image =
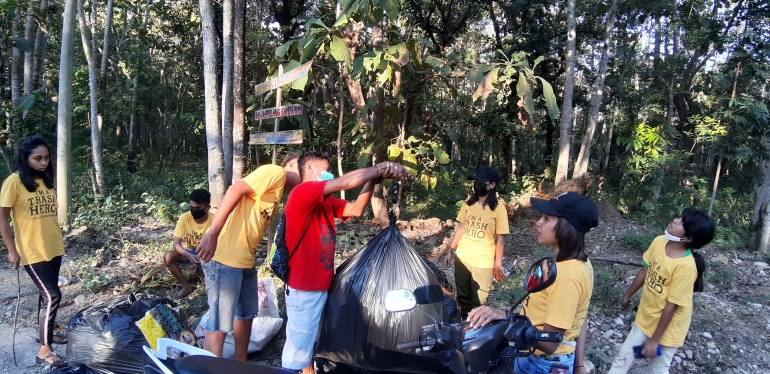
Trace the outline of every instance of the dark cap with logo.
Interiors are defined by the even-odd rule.
[[[563,217],[574,227],[579,231],[583,233],[587,233],[592,228],[598,225],[599,216],[597,207],[590,199],[578,193],[572,192],[568,192],[549,200],[534,198],[530,199],[532,207],[539,212],[553,216]]]
[[[480,166],[482,167],[477,168],[475,174],[466,178],[469,180],[474,180],[478,182],[497,182],[500,180],[500,176],[498,172],[493,168],[485,166]]]

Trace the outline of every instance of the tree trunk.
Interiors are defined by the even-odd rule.
[[[132,79],[128,74],[127,78],[132,81],[131,106],[128,140],[128,148],[127,169],[129,173],[137,173],[136,163],[137,149],[138,128],[136,111],[137,93],[137,78]]]
[[[34,45],[33,67],[32,78],[32,90],[38,90],[42,86],[40,81],[43,74],[46,49],[46,36],[44,27],[38,27],[36,34]],[[48,1],[46,0],[42,0],[40,4],[40,11],[42,15],[44,25],[47,25]]]
[[[221,105],[222,117],[222,145],[225,185],[225,190],[232,179],[233,157],[233,91],[233,22],[234,18],[233,11],[233,0],[223,0],[223,38],[222,42],[223,48],[222,86]]]
[[[372,112],[372,129],[374,133],[372,152],[372,166],[377,162],[381,162],[387,160],[386,149],[388,136],[386,135],[385,122],[385,106],[386,106],[384,89],[378,82],[374,88],[374,93],[377,100]],[[381,183],[374,186],[370,204],[373,210],[374,220],[385,223],[389,221],[387,204],[385,200],[385,193]],[[382,27],[376,26],[372,27],[371,40],[372,44],[378,49],[382,48],[384,37]]]
[[[569,166],[570,148],[571,143],[572,107],[574,84],[574,78],[576,55],[576,30],[575,7],[576,0],[568,0],[567,5],[568,9],[567,28],[566,63],[567,67],[566,71],[563,95],[563,104],[561,114],[559,144],[559,152],[557,168],[555,179],[556,185],[567,179]]]
[[[246,132],[246,119],[245,115],[246,103],[245,76],[245,36],[246,4],[245,0],[234,0],[233,39],[233,131],[232,180],[233,184],[242,179],[245,171],[244,147]]]
[[[217,52],[214,19],[214,8],[211,0],[199,0],[203,45],[203,67],[204,83],[206,139],[207,145],[209,191],[211,195],[211,205],[218,208],[225,191],[225,175],[222,144],[222,129],[219,119],[219,107],[217,97]]]
[[[106,78],[108,66],[109,46],[111,29],[113,17],[113,0],[108,0],[106,12],[106,17],[104,29],[104,37],[102,51],[101,67],[99,75],[100,89],[101,94],[104,95],[106,88]]]
[[[712,194],[710,202],[708,211],[708,215],[711,216],[713,207],[715,200],[717,191],[722,167],[723,155],[723,151],[720,149],[716,173],[715,176],[715,180],[713,186]]]
[[[12,106],[14,110],[12,114],[13,118],[17,118],[15,110],[19,103],[22,94],[21,87],[23,83],[21,53],[14,43],[12,50],[11,69],[11,96]],[[17,5],[12,22],[12,38],[16,39],[21,37],[20,31],[21,29],[21,9],[20,5],[24,2],[20,1]]]
[[[91,48],[93,44],[89,45],[89,41],[93,41],[89,35],[87,30],[83,4],[83,0],[78,0],[77,8],[83,48],[88,66],[90,102],[90,113],[89,117],[91,132],[92,156],[97,189],[99,194],[104,194],[104,177],[102,163],[102,157],[101,130],[99,125],[97,83],[96,61]]]
[[[68,226],[70,218],[71,191],[70,187],[71,149],[72,92],[73,64],[73,45],[76,16],[77,0],[66,0],[64,6],[59,74],[59,84],[57,108],[57,157],[56,161],[57,173],[57,216],[60,225]]]
[[[31,94],[33,90],[33,76],[34,54],[34,48],[24,52],[23,81],[23,93],[25,96]],[[24,38],[31,43],[33,40],[33,36],[35,33],[37,24],[34,18],[34,5],[29,2],[27,10]]]
[[[573,178],[585,176],[588,172],[588,168],[591,151],[593,143],[593,139],[596,129],[603,96],[605,78],[606,78],[614,28],[614,21],[617,8],[617,0],[614,0],[607,15],[604,43],[601,60],[600,61],[599,72],[593,85],[593,90],[591,98],[591,106],[588,119],[588,123],[582,141],[582,143],[573,174]]]
[[[343,128],[345,109],[345,105],[344,92],[342,88],[342,84],[340,84],[339,96],[338,100],[339,108],[338,131],[336,144],[337,148],[337,157],[338,175],[341,176],[345,173],[344,172],[342,161],[342,138]],[[340,190],[340,198],[345,200],[345,190]],[[342,63],[338,63],[341,70],[342,68]]]

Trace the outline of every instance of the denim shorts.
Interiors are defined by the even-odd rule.
[[[573,372],[573,368],[575,355],[574,353],[563,355],[559,355],[539,356],[533,355],[526,357],[517,358],[515,361],[515,372],[519,374],[549,374],[552,370],[552,366],[557,365],[561,365],[569,367],[569,373]]]
[[[191,265],[200,265],[200,263],[193,263],[189,261],[184,261],[186,262],[178,262],[179,266],[183,268],[186,268],[190,266]],[[196,250],[186,249],[186,251],[190,254],[197,256],[198,254]]]
[[[205,285],[210,313],[206,326],[206,330],[212,332],[217,331],[227,333],[233,331],[233,323],[235,318],[247,320],[253,319],[257,316],[258,308],[258,273],[256,267],[245,269],[231,267],[212,260],[202,265],[206,279]]]
[[[282,367],[291,370],[300,370],[310,365],[323,311],[328,295],[327,291],[304,291],[291,288],[285,299],[287,315],[286,335],[287,339],[282,354]]]

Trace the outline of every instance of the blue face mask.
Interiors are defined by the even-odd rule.
[[[318,181],[326,181],[331,180],[335,178],[333,174],[327,171],[323,171],[325,172],[320,173],[320,178],[319,176]],[[314,166],[312,164],[310,165],[316,175],[318,176],[319,173],[315,170]]]

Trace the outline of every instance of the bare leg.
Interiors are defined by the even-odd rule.
[[[178,262],[187,262],[187,258],[177,252],[172,250],[165,253],[163,259],[164,263],[172,274],[177,280],[182,287],[182,290],[179,291],[178,295],[183,296],[189,294],[191,290],[190,286],[184,276]]]
[[[234,322],[234,327],[233,334],[235,345],[235,360],[245,362],[248,354],[248,347],[253,320],[249,319],[248,320],[236,318]]]
[[[223,345],[225,340],[226,334],[218,331],[214,332],[207,331],[203,349],[208,351],[221,358],[222,357]]]

